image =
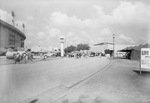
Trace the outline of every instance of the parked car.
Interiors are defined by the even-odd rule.
[[[14,59],[14,56],[17,52],[22,55],[22,53],[26,52],[24,51],[18,51],[10,50],[9,52],[9,49],[6,53],[6,58],[9,59]]]
[[[14,59],[14,54],[18,53],[15,51],[7,51],[6,54],[6,58],[9,59]]]
[[[47,58],[52,56],[56,53],[49,52],[44,54],[44,58]]]

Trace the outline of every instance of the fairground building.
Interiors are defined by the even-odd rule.
[[[0,48],[3,49],[7,49],[12,48],[10,49],[24,48],[24,42],[26,38],[25,34],[20,30],[14,26],[0,19]]]

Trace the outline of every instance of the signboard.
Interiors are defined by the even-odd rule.
[[[150,69],[150,48],[141,48],[141,68]]]
[[[60,37],[59,39],[60,43],[64,43],[65,42],[65,38],[64,37]]]

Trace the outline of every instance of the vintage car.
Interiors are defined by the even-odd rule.
[[[11,50],[10,52],[9,49],[6,53],[6,58],[9,59],[14,59],[14,55],[18,52],[20,54],[24,53],[26,51],[15,51]]]
[[[49,52],[44,54],[44,58],[47,58],[55,55],[55,53]]]

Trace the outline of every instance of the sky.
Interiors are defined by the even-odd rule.
[[[65,46],[80,44],[78,43],[85,43],[91,45],[103,42],[107,42],[112,43],[113,39],[112,35],[115,34],[115,44],[119,44],[136,45],[150,43],[150,0],[0,0],[0,18],[11,24],[12,17],[11,16],[12,9],[15,13],[15,21],[17,25],[18,23],[18,28],[22,29],[21,28],[22,23],[24,23],[26,28],[25,29],[25,34],[27,38],[25,41],[25,45],[29,47],[38,46],[58,46],[60,45],[59,41],[59,37],[64,36],[66,40]]]

